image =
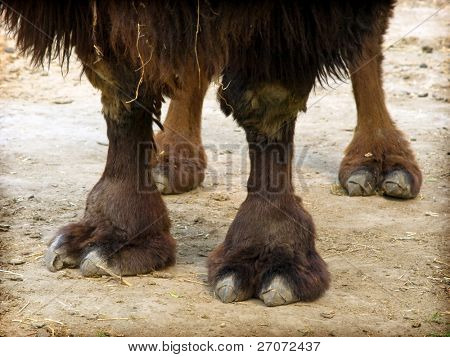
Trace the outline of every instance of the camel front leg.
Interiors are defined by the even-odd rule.
[[[260,299],[268,306],[274,306],[292,303],[300,300],[311,301],[321,296],[329,285],[329,275],[326,265],[315,248],[315,228],[312,218],[302,205],[300,198],[295,195],[292,182],[292,166],[294,129],[297,112],[305,107],[308,91],[298,94],[278,84],[264,83],[249,86],[235,78],[220,95],[225,104],[234,107],[233,116],[245,130],[248,143],[251,169],[247,187],[248,193],[228,231],[224,242],[215,249],[209,257],[209,279],[217,296],[224,302],[238,301],[256,297]]]
[[[103,111],[107,125],[107,132],[109,143],[107,158],[103,175],[88,196],[84,217],[79,222],[66,225],[60,229],[51,241],[45,256],[46,264],[49,270],[54,271],[67,267],[79,267],[83,275],[88,276],[107,274],[126,275],[142,274],[173,264],[175,260],[175,241],[170,234],[170,223],[167,211],[151,175],[151,166],[155,153],[152,126],[152,113],[147,112],[135,102],[129,102],[122,92],[109,83],[122,83],[118,80],[127,78],[127,68],[121,68],[124,73],[115,78],[111,73],[120,73],[120,70],[111,70],[103,61],[94,72],[88,67],[85,74],[94,85],[102,90]],[[160,107],[160,96],[156,95],[138,99],[152,103],[154,108]]]

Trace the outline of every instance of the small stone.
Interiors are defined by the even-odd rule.
[[[306,329],[297,329],[297,332],[299,336],[308,336],[311,332],[310,330]]]
[[[422,51],[425,53],[432,53],[433,51],[433,47],[425,45],[426,46],[422,46]]]
[[[419,328],[421,325],[421,323],[419,322],[415,322],[411,324],[412,328]]]
[[[330,193],[334,195],[341,196],[345,196],[346,194],[346,193],[343,187],[338,183],[337,183],[330,186]]]
[[[329,319],[333,318],[335,316],[335,312],[334,311],[330,311],[328,312],[324,312],[320,313],[320,316],[324,318]]]
[[[219,193],[212,193],[210,196],[210,198],[216,201],[226,201],[230,200],[230,196],[228,194],[217,192]]]
[[[36,322],[32,322],[31,325],[35,328],[42,328],[46,325],[44,324],[46,323],[38,321]]]
[[[205,221],[206,220],[202,217],[198,217],[194,218],[193,222],[196,223],[204,223]]]
[[[57,104],[69,104],[73,102],[73,100],[69,99],[57,99],[53,101],[52,102],[52,103]]]
[[[226,326],[226,324],[225,323],[221,323],[220,326],[222,328]]]
[[[7,224],[0,224],[0,232],[8,232],[11,226]]]
[[[166,272],[156,271],[157,272],[153,272],[152,275],[154,278],[165,279],[172,279],[173,277],[173,275],[171,274]]]
[[[15,48],[11,47],[5,47],[4,50],[5,53],[13,53],[15,52]]]
[[[423,63],[422,63],[418,66],[421,68],[428,68],[427,64]]]
[[[424,93],[419,93],[416,95],[420,98],[428,97],[429,94],[426,92],[422,92]]]
[[[9,279],[9,280],[14,281],[23,281],[23,278],[20,276],[18,276],[14,275],[15,276],[11,276]]]
[[[21,258],[13,258],[8,261],[8,264],[13,265],[21,265],[25,263],[25,262],[26,261]]]
[[[425,216],[438,217],[439,215],[440,214],[431,211],[427,211],[426,213],[425,211]]]
[[[50,332],[46,329],[44,328],[39,329],[36,333],[36,337],[49,337],[51,336]]]
[[[209,319],[209,316],[205,314],[204,314],[200,316],[202,319]]]

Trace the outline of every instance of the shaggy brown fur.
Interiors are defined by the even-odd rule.
[[[321,1],[291,1],[275,2],[270,0],[240,1],[181,1],[177,0],[126,2],[117,0],[105,1],[88,0],[44,3],[37,0],[3,0],[1,8],[8,26],[17,34],[18,44],[26,53],[30,53],[35,63],[41,63],[46,57],[60,55],[67,61],[74,46],[80,58],[85,59],[96,53],[105,59],[132,64],[134,69],[140,68],[143,59],[147,82],[159,89],[177,89],[198,65],[207,78],[220,74],[223,66],[227,65],[229,70],[254,82],[264,82],[275,78],[293,87],[318,79],[326,81],[328,76],[342,77],[346,72],[347,65],[357,62],[364,38],[372,31],[374,22],[389,15],[393,2],[389,0],[373,0],[362,2],[355,0],[343,2],[335,0]]]
[[[308,95],[316,80],[325,84],[329,78],[340,78],[351,71],[358,112],[358,125],[341,167],[339,178],[350,194],[365,194],[379,187],[388,195],[406,198],[416,196],[422,180],[411,150],[392,122],[385,107],[381,83],[381,58],[365,63],[377,54],[394,4],[394,0],[348,1],[204,1],[143,1],[135,2],[86,0],[59,2],[9,0],[0,2],[0,11],[8,28],[17,35],[18,45],[36,63],[58,56],[67,63],[73,47],[82,62],[88,79],[102,91],[103,112],[108,125],[110,145],[104,174],[88,197],[85,216],[81,222],[64,227],[53,240],[45,257],[50,270],[79,265],[84,275],[108,273],[131,274],[147,272],[173,263],[175,244],[169,232],[168,215],[149,169],[157,163],[151,123],[159,120],[163,94],[173,97],[167,121],[167,131],[156,138],[162,152],[157,169],[167,181],[168,171],[175,169],[175,175],[165,183],[171,192],[186,191],[203,181],[206,160],[200,138],[201,105],[208,83],[215,77],[222,76],[222,87],[218,94],[224,114],[232,115],[246,132],[250,152],[251,172],[248,184],[248,197],[242,205],[223,243],[209,257],[209,278],[219,298],[226,302],[257,296],[270,306],[317,298],[328,288],[329,276],[325,264],[314,248],[315,230],[311,217],[294,194],[291,177],[292,144],[297,111],[305,110]],[[182,150],[174,149],[174,143],[185,142]]]

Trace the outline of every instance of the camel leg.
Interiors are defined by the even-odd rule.
[[[224,106],[233,108],[233,115],[236,120],[245,130],[248,143],[251,169],[247,187],[248,193],[228,231],[224,242],[211,253],[208,260],[209,280],[217,296],[224,302],[231,302],[256,297],[260,299],[268,306],[274,306],[292,303],[300,300],[309,301],[318,298],[328,288],[329,276],[326,265],[315,249],[315,228],[312,218],[302,205],[300,198],[295,195],[292,182],[293,141],[295,121],[298,111],[304,109],[310,88],[301,93],[297,93],[278,84],[268,83],[248,84],[234,78],[228,87],[219,94]]]
[[[171,237],[169,217],[160,193],[157,189],[151,174],[151,166],[155,153],[155,145],[153,140],[152,117],[158,114],[149,112],[136,103],[146,103],[146,107],[158,112],[162,98],[160,94],[148,95],[133,102],[128,102],[133,93],[133,85],[128,88],[129,97],[122,94],[127,91],[126,85],[136,83],[135,72],[125,66],[117,68],[102,61],[96,65],[93,72],[94,64],[86,68],[86,75],[93,85],[102,91],[103,113],[106,121],[109,145],[106,163],[103,175],[88,196],[84,217],[79,222],[70,224],[61,228],[51,241],[44,259],[49,270],[54,271],[68,267],[79,267],[83,275],[90,276],[107,274],[126,275],[142,274],[173,264],[175,260],[175,240]]]
[[[203,100],[210,82],[203,76],[201,81],[194,80],[184,86],[182,92],[176,93],[170,104],[164,124],[164,131],[159,132],[155,138],[158,147],[157,164],[153,171],[156,183],[161,193],[166,194],[175,194],[189,191],[194,189],[200,185],[204,179],[207,160],[206,154],[202,144],[201,135],[201,120]]]
[[[348,147],[340,166],[339,177],[341,184],[348,192],[350,196],[361,196],[372,195],[378,190],[388,196],[406,199],[415,197],[419,192],[422,180],[422,176],[409,143],[402,133],[396,126],[387,110],[382,83],[382,58],[381,49],[382,35],[375,33],[365,41],[361,60],[350,68],[354,95],[357,109],[357,124],[352,141]]]

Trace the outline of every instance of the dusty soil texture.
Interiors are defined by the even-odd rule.
[[[172,232],[178,243],[178,262],[175,267],[149,275],[126,278],[123,282],[110,277],[84,279],[77,270],[47,271],[42,261],[46,238],[62,225],[79,219],[83,213],[86,195],[102,173],[107,149],[105,124],[100,111],[99,95],[82,76],[75,60],[68,75],[63,78],[56,62],[48,69],[34,69],[14,50],[14,42],[0,35],[0,242],[1,246],[0,287],[0,334],[26,336],[71,335],[92,336],[155,335],[272,336],[312,336],[447,335],[449,330],[449,157],[449,31],[450,7],[443,2],[402,1],[397,8],[385,44],[385,86],[390,112],[411,141],[424,174],[424,184],[419,198],[407,202],[380,197],[346,197],[336,185],[337,170],[345,147],[351,140],[356,114],[350,83],[337,83],[310,96],[308,112],[299,116],[296,134],[296,156],[295,185],[317,225],[319,251],[328,264],[332,275],[332,287],[316,302],[269,308],[256,299],[228,305],[216,300],[206,283],[206,256],[223,238],[246,194],[245,184],[249,169],[244,134],[231,119],[223,116],[215,99],[215,89],[211,88],[204,105],[203,136],[209,158],[209,172],[203,187],[187,194],[165,197],[173,224]]]

